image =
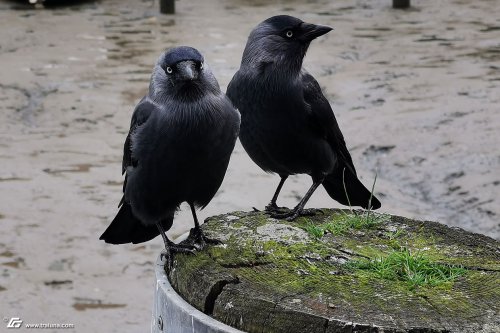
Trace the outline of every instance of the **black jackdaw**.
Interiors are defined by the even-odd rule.
[[[359,180],[349,152],[330,105],[316,80],[302,68],[303,59],[312,40],[331,31],[330,27],[306,23],[295,17],[282,15],[269,18],[258,25],[250,34],[243,54],[240,68],[231,80],[226,93],[241,114],[240,140],[252,160],[265,171],[276,173],[280,176],[281,180],[271,201],[265,208],[274,217],[292,220],[303,213],[304,206],[317,187],[322,184],[331,197],[342,204],[377,209],[382,205]],[[276,204],[277,197],[287,177],[294,174],[309,174],[312,178],[313,184],[299,203],[293,210],[285,212],[279,209]]]
[[[211,200],[222,183],[239,130],[240,115],[226,96],[222,93],[214,76],[201,55],[195,48],[182,46],[164,52],[159,58],[153,71],[148,93],[137,105],[132,116],[130,131],[125,141],[122,171],[125,175],[123,189],[124,193],[118,213],[110,225],[100,238],[108,243],[116,244],[145,242],[161,234],[165,243],[167,259],[171,261],[173,252],[192,252],[203,247],[208,240],[202,233],[196,214],[196,207],[204,208]],[[194,226],[187,241],[180,244],[173,244],[164,233],[171,228],[176,210],[182,202],[187,202],[191,209],[194,221]]]

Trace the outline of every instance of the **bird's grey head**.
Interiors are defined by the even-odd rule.
[[[302,62],[311,41],[316,38],[327,33],[333,29],[331,27],[306,23],[297,18],[286,15],[280,15],[269,18],[262,22],[253,30],[249,36],[242,60],[242,66],[262,67],[268,64],[274,64],[278,68],[299,73],[302,66]]]
[[[187,46],[181,46],[173,48],[162,53],[158,59],[154,69],[150,85],[150,96],[157,101],[166,98],[172,98],[186,100],[199,98],[203,94],[211,92],[216,93],[221,92],[216,80],[212,73],[206,64],[203,57],[198,50]]]

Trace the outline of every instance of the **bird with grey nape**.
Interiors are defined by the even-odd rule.
[[[309,212],[304,210],[304,206],[319,185],[323,185],[329,195],[341,204],[373,209],[378,209],[382,205],[359,180],[349,152],[328,100],[324,96],[318,83],[302,66],[304,57],[312,40],[331,31],[330,27],[306,23],[297,18],[285,15],[279,15],[267,19],[258,25],[250,34],[244,50],[240,67],[228,86],[226,94],[241,113],[240,141],[252,160],[266,172],[277,173],[281,179],[273,197],[266,209],[272,217],[292,219]],[[277,206],[276,200],[287,177],[295,174],[309,174],[312,178],[313,184],[302,199],[294,209],[285,211]]]
[[[206,243],[212,241],[202,233],[196,214],[196,208],[204,208],[212,199],[222,183],[239,130],[240,116],[228,98],[221,91],[217,81],[201,55],[196,49],[184,46],[174,48],[161,54],[153,70],[148,93],[139,103],[133,112],[130,129],[125,141],[122,168],[125,178],[123,186],[123,195],[117,215],[100,238],[108,243],[116,244],[145,242],[161,234],[165,244],[167,260],[171,263],[173,252],[192,252],[203,248]],[[187,240],[178,244],[173,243],[165,234],[172,226],[175,213],[183,201],[189,204],[194,221],[194,226]]]

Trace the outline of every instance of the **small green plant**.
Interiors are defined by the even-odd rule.
[[[324,235],[325,231],[323,225],[317,225],[310,222],[302,228],[309,234],[314,237],[318,239],[322,237]]]
[[[336,235],[344,234],[350,230],[354,229],[355,230],[371,229],[384,222],[389,220],[390,216],[386,214],[371,214],[368,216],[365,214],[358,214],[344,213],[339,217],[335,217],[333,221],[321,224],[316,224],[309,222],[302,227],[308,234],[318,239],[324,236],[324,234],[329,233]]]
[[[349,229],[355,229],[359,230],[364,229],[369,229],[374,227],[381,223],[389,220],[390,216],[386,214],[374,214],[371,208],[371,201],[373,197],[374,190],[377,178],[377,174],[375,174],[374,182],[373,182],[369,200],[368,205],[368,209],[361,212],[355,211],[352,208],[348,194],[345,182],[345,167],[343,173],[343,185],[345,193],[349,206],[350,213],[345,213],[342,219],[337,223],[332,223],[327,230],[334,234],[340,234],[344,233]]]
[[[357,229],[355,230],[370,229],[376,227],[377,225],[390,219],[390,216],[386,214],[380,214],[356,213],[352,214],[346,214],[336,223],[330,223],[331,226],[328,230],[334,234],[340,234],[344,233],[349,229]]]
[[[388,246],[396,250],[401,248],[401,244],[399,240],[399,238],[403,233],[403,229],[398,229],[394,232],[386,232],[385,235],[388,239]]]
[[[345,234],[348,230],[355,229],[355,230],[370,229],[375,227],[379,224],[389,220],[390,216],[386,214],[379,214],[373,213],[371,209],[369,209],[362,211],[355,211],[352,207],[347,192],[345,183],[343,178],[343,184],[349,207],[349,212],[343,212],[341,217],[329,222],[323,224],[319,224],[308,223],[302,228],[312,236],[319,239],[326,233],[330,233],[336,235]],[[369,207],[372,199],[377,176],[376,175],[373,183],[369,201]]]
[[[385,279],[402,281],[407,283],[411,291],[419,286],[437,286],[453,281],[457,278],[465,274],[467,270],[461,266],[436,263],[433,262],[423,254],[419,252],[415,252],[403,247],[398,250],[392,252],[387,256],[369,260],[368,259],[352,261],[346,264],[346,268],[351,269],[359,269],[374,273],[380,277]]]

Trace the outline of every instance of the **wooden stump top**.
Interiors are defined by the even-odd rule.
[[[220,321],[245,332],[283,332],[290,333],[325,332],[416,332],[500,333],[500,243],[488,237],[428,221],[418,221],[396,216],[377,216],[374,223],[357,225],[349,222],[350,211],[323,209],[324,213],[311,217],[302,217],[293,222],[272,219],[260,212],[235,212],[207,219],[203,227],[207,236],[223,241],[224,245],[210,246],[195,255],[176,255],[173,269],[168,274],[172,286],[190,304]],[[449,268],[455,275],[437,283],[431,278],[411,272],[410,265],[419,265],[418,259],[433,267]],[[401,273],[393,272],[394,267],[384,267],[385,259],[396,256],[407,258],[401,264]],[[399,275],[408,272],[413,280],[421,280],[421,284],[416,284]],[[364,218],[366,213],[356,212]],[[416,258],[417,263],[409,262]]]

